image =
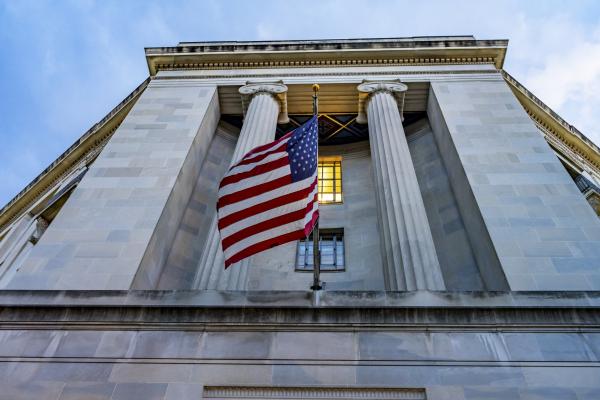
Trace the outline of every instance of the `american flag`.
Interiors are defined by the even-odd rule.
[[[246,154],[240,161],[233,165],[220,183],[217,206],[218,216],[218,226],[221,236],[221,242],[225,257],[225,268],[234,263],[267,249],[308,236],[312,230],[318,218],[317,156],[318,140],[318,117],[314,116],[304,124],[275,141],[255,148]]]

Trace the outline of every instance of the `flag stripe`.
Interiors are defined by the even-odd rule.
[[[253,168],[247,171],[242,172],[227,176],[221,181],[220,188],[236,183],[249,178],[256,177],[263,174],[277,169],[282,167],[289,166],[289,162],[287,157],[281,158],[254,166]],[[248,183],[248,181],[244,183]]]
[[[255,166],[265,164],[272,161],[279,159],[283,157],[287,157],[287,152],[283,151],[275,151],[268,154],[264,158],[259,161],[251,163],[243,164],[239,164],[230,170],[227,176],[228,176],[252,170]]]
[[[237,202],[253,197],[258,195],[290,184],[291,182],[291,173],[286,175],[264,183],[258,184],[220,197],[218,201],[218,208]]]
[[[255,176],[250,177],[242,181],[235,185],[230,185],[219,188],[218,193],[220,197],[223,197],[243,190],[257,185],[262,183],[266,183],[286,175],[291,174],[290,170],[289,165],[285,165],[271,171],[267,171],[262,174]]]
[[[280,138],[270,143],[256,147],[247,153],[241,158],[244,159],[251,157],[249,156],[254,156],[258,155],[263,152],[268,151],[273,147],[284,141],[287,141],[291,136],[293,132],[293,131],[286,134]]]
[[[280,234],[300,229],[305,229],[306,225],[303,218],[288,223],[271,228],[247,237],[232,244],[225,248],[224,249],[225,257],[226,259],[248,247],[249,247],[270,237],[276,236]],[[313,210],[318,207],[315,202],[313,204]]]
[[[227,259],[243,250],[267,239],[282,234],[302,229],[304,228],[304,222],[298,220],[287,224],[278,226],[269,230],[259,233],[234,244],[224,250],[225,259]]]
[[[311,213],[313,214],[308,214],[306,220],[308,220],[309,221],[305,223],[305,237],[308,237],[312,231],[314,226],[315,226],[316,222],[319,217],[319,212],[318,208]]]
[[[273,149],[270,149],[262,153],[251,158],[243,159],[234,166],[234,168],[240,166],[254,163],[262,160],[272,154],[279,153],[287,154],[285,150],[287,146],[287,141],[284,143]]]
[[[272,199],[276,199],[301,190],[307,188],[315,178],[314,177],[310,177],[304,180],[280,187],[274,189],[241,201],[226,205],[218,209],[219,215],[219,219],[222,219],[230,215],[240,211],[246,208],[249,208],[271,200]]]
[[[230,265],[255,254],[279,245],[287,243],[291,241],[302,239],[305,236],[304,229],[301,229],[290,232],[274,237],[268,239],[250,246],[226,259],[225,264],[225,268],[229,267]]]
[[[284,205],[290,203],[303,200],[312,192],[317,185],[316,178],[311,186],[297,191],[264,201],[261,201],[254,205],[243,207],[238,211],[234,212],[219,219],[219,229],[223,229],[236,222],[252,216]]]
[[[295,210],[286,214],[275,216],[269,219],[251,226],[249,226],[234,233],[228,236],[223,237],[222,244],[223,249],[226,249],[235,243],[249,237],[273,228],[302,219],[306,215],[306,210],[303,206],[301,209]]]
[[[297,210],[306,210],[307,206],[307,198],[312,199],[317,193],[317,187],[314,187],[312,193],[302,193],[302,197],[298,200],[281,205],[277,207],[272,207],[262,212],[255,212],[242,218],[235,220],[227,226],[221,226],[223,221],[219,221],[219,227],[223,238],[227,237],[232,234],[245,228],[274,218],[280,215],[284,215]]]

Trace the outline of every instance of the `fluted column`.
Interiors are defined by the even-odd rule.
[[[382,233],[384,270],[387,290],[444,290],[445,288],[425,209],[402,123],[397,96],[406,90],[406,86],[400,83],[381,82],[359,84],[358,91],[367,96],[365,102],[374,172],[379,221]]]
[[[239,89],[240,94],[250,101],[232,159],[232,164],[236,163],[249,151],[256,147],[274,140],[277,122],[286,117],[281,115],[285,107],[282,104],[282,99],[287,90],[286,86],[282,84],[248,84]],[[193,285],[194,289],[226,289],[233,290],[245,288],[247,277],[247,270],[250,258],[243,260],[231,266],[224,272],[224,257],[220,242],[220,237],[217,227],[217,216],[215,215],[210,226],[204,250],[198,265],[196,276]]]

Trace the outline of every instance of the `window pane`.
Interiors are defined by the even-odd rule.
[[[319,196],[319,201],[322,203],[341,203],[342,197],[341,161],[319,161],[319,182],[318,186]]]
[[[320,248],[321,252],[320,265],[322,271],[342,271],[345,269],[344,264],[344,256],[343,229],[322,229],[320,232]],[[298,242],[298,253],[296,259],[296,270],[301,271],[313,271],[313,245],[312,234],[308,241],[302,240]]]

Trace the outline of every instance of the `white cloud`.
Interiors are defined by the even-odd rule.
[[[510,42],[506,68],[530,90],[545,103],[596,143],[600,143],[600,60],[600,31],[591,27],[587,28],[573,17],[562,15],[545,18],[525,17],[521,15],[519,27],[514,33],[514,39]]]

